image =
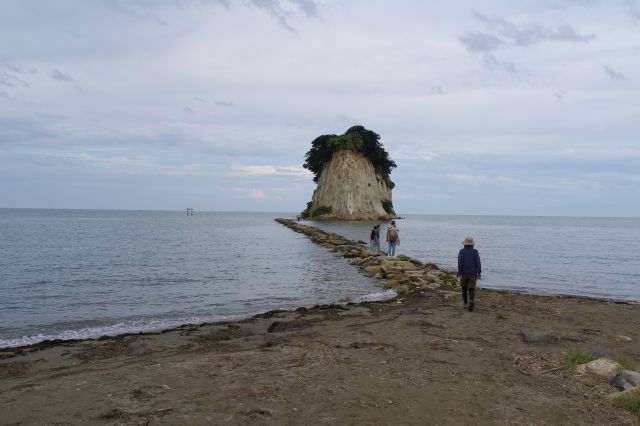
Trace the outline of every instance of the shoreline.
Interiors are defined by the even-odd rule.
[[[92,340],[44,342],[19,349],[0,351],[0,397],[3,404],[3,423],[48,424],[52,421],[68,424],[321,424],[325,423],[404,424],[637,424],[637,417],[609,406],[605,398],[615,390],[608,383],[575,374],[562,367],[562,358],[580,348],[591,353],[636,360],[640,347],[640,306],[588,299],[524,295],[480,288],[476,295],[477,307],[472,314],[463,310],[458,296],[445,291],[426,291],[399,296],[389,301],[323,305],[293,310],[274,310],[242,320],[183,326],[161,332],[128,334]],[[629,343],[616,340],[618,335],[630,336]],[[459,403],[470,391],[475,397]]]
[[[67,339],[47,339],[29,344],[12,346],[0,346],[0,361],[3,357],[1,353],[38,350],[58,345],[65,345],[75,343],[104,341],[110,339],[118,339],[133,336],[152,336],[176,331],[190,327],[205,327],[229,324],[285,313],[291,314],[299,311],[319,309],[330,306],[357,306],[372,303],[391,303],[404,297],[397,294],[393,297],[377,300],[353,301],[311,305],[304,305],[291,308],[278,308],[252,314],[240,315],[234,318],[206,321],[195,323],[188,322],[164,328],[137,331],[133,330],[121,333],[97,335],[93,337],[86,337]],[[583,296],[556,294],[546,294],[522,292],[506,289],[498,289],[478,286],[483,292],[507,295],[530,296],[535,297],[557,299],[574,299],[578,301],[595,301],[609,304],[632,305],[640,305],[640,301],[633,301]]]
[[[564,365],[568,357],[583,352],[599,357],[606,356],[638,371],[640,348],[640,304],[573,296],[530,295],[478,287],[474,313],[464,311],[450,274],[431,264],[423,264],[406,256],[395,259],[371,259],[361,245],[336,236],[301,228],[312,240],[351,259],[352,263],[400,294],[388,300],[319,305],[288,310],[277,309],[239,320],[184,325],[162,331],[133,333],[83,340],[42,342],[19,348],[0,348],[0,401],[3,405],[1,424],[94,424],[98,425],[183,424],[280,425],[305,424],[567,424],[638,425],[639,416],[613,406],[608,397],[617,391],[605,380],[571,370]]]
[[[356,242],[338,234],[324,231],[317,227],[300,223],[292,219],[276,218],[275,221],[289,228],[310,238],[314,243],[322,245],[346,258],[368,258],[373,256],[361,242]],[[274,311],[281,311],[281,307],[262,312],[233,315],[226,319],[216,319],[195,323],[190,322],[173,325],[167,327],[133,330],[112,334],[98,334],[94,336],[66,339],[62,338],[46,339],[24,345],[0,346],[0,352],[21,349],[26,349],[41,344],[102,340],[111,337],[164,333],[187,326],[202,326],[244,320]],[[640,300],[631,300],[557,293],[532,292],[523,290],[488,287],[483,287],[480,282],[477,286],[486,290],[532,296],[585,299],[622,304],[640,305]],[[395,289],[397,282],[391,283],[384,277],[377,277],[369,273],[360,265],[354,264],[361,267],[361,272],[378,279],[381,284],[380,293],[388,289]],[[436,265],[428,263],[424,265],[419,261],[406,255],[399,255],[396,259],[403,261],[408,261],[421,266],[433,265],[434,269],[452,275],[452,271],[440,268]],[[436,288],[456,291],[456,284],[449,280],[442,280],[442,276],[436,278],[438,282]],[[400,294],[427,288],[433,289],[434,286],[424,285],[418,288],[400,288]],[[319,305],[302,305],[284,309],[286,311],[294,311],[298,309],[309,309]],[[361,302],[349,301],[345,302],[335,302],[330,304],[342,305],[357,304]],[[378,256],[378,260],[388,259],[384,256]],[[396,295],[387,300],[393,300],[399,296]],[[405,269],[401,269],[399,273],[404,273]]]

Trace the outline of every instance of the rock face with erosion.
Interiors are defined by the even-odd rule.
[[[383,201],[387,200],[391,203],[392,193],[384,179],[376,173],[371,162],[361,154],[345,149],[335,153],[324,169],[319,179],[317,188],[313,196],[311,209],[326,206],[331,206],[331,212],[320,215],[326,219],[365,220],[384,220],[396,216],[385,211]]]
[[[390,171],[397,166],[390,158],[380,141],[380,135],[361,126],[354,126],[341,135],[323,135],[312,141],[312,148],[307,152],[304,167],[313,172],[317,187],[302,217],[320,220],[387,220],[396,216],[392,202],[392,190],[394,185],[390,178]]]

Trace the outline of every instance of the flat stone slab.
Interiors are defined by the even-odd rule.
[[[622,378],[629,383],[634,386],[640,386],[640,372],[629,370],[623,370],[621,373]]]
[[[605,378],[609,381],[612,381],[622,370],[622,366],[618,363],[613,361],[606,358],[600,358],[589,362],[585,364],[581,364],[578,368],[577,371],[584,374],[589,374]]]
[[[624,391],[632,388],[636,386],[630,383],[623,377],[622,373],[620,373],[613,379],[611,383],[614,387],[620,391]]]

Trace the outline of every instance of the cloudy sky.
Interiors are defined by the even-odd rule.
[[[348,0],[5,0],[0,3],[0,207],[147,209],[182,209],[250,211],[300,211],[316,186],[301,165],[313,139],[322,134],[341,133],[356,123],[378,132],[398,167],[392,174],[396,212],[405,213],[640,216],[640,0],[504,0],[500,1]]]

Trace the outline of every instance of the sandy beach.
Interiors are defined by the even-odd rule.
[[[384,425],[422,424],[633,425],[640,421],[633,413],[612,407],[606,396],[618,391],[604,379],[571,371],[562,361],[579,351],[637,366],[640,361],[640,303],[568,297],[527,295],[479,288],[474,312],[465,312],[452,273],[401,255],[394,259],[372,256],[362,244],[291,221],[280,222],[348,259],[364,273],[377,278],[385,288],[394,288],[401,294],[392,300],[342,305],[324,305],[290,311],[272,311],[240,321],[183,326],[162,332],[131,334],[92,340],[43,342],[32,346],[0,349],[0,423],[4,425],[37,424],[153,425],[158,424],[274,424],[279,425],[320,424]]]
[[[615,390],[608,384],[592,377],[572,375],[558,360],[578,347],[604,355],[634,357],[640,352],[640,305],[573,298],[532,296],[479,289],[477,309],[472,313],[464,311],[458,298],[449,292],[428,291],[386,302],[322,306],[288,312],[271,312],[238,322],[185,326],[167,332],[130,335],[84,341],[43,343],[28,347],[0,351],[1,424],[100,424],[109,425],[176,424],[548,424],[635,424],[634,415],[612,408],[604,397]],[[633,338],[631,342],[618,342],[614,336],[623,334]]]

